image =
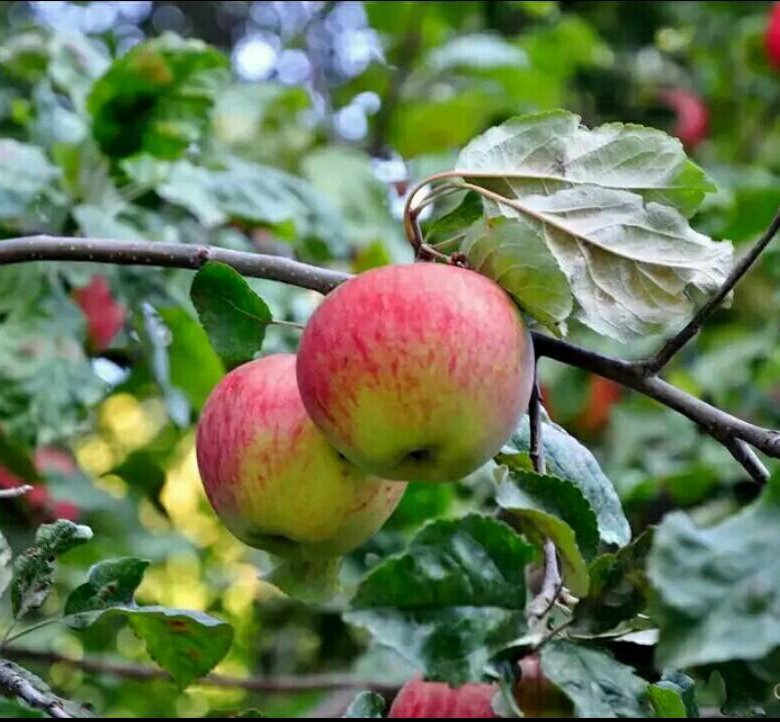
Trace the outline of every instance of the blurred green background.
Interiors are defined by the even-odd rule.
[[[221,2],[0,2],[0,234],[6,238],[40,232],[216,244],[229,248],[276,253],[353,272],[412,258],[400,220],[409,183],[451,166],[460,148],[479,132],[513,115],[557,107],[577,112],[588,126],[615,121],[648,124],[682,136],[689,153],[719,184],[692,224],[715,238],[731,239],[739,252],[765,228],[780,200],[780,71],[767,62],[764,35],[771,2]],[[410,672],[341,620],[338,608],[312,608],[290,601],[257,577],[270,560],[233,539],[216,520],[202,494],[194,457],[193,426],[206,395],[225,371],[197,323],[188,296],[190,272],[53,263],[0,268],[0,429],[36,454],[43,478],[36,496],[0,505],[0,524],[16,551],[26,546],[39,522],[65,515],[92,526],[96,539],[67,556],[43,613],[53,612],[96,560],[128,553],[152,561],[138,596],[145,602],[206,611],[232,622],[237,638],[217,672],[242,677],[348,671],[367,678],[404,680]],[[657,520],[671,507],[689,508],[699,520],[716,521],[745,503],[756,491],[727,451],[675,413],[572,368],[543,363],[544,398],[552,418],[592,447],[618,489],[635,531]],[[761,426],[780,427],[780,247],[773,247],[739,288],[729,311],[721,311],[666,372],[670,382]],[[223,709],[257,707],[269,715],[323,715],[339,709],[344,697],[327,693],[261,693],[196,684],[181,693],[168,683],[89,674],[66,664],[30,664],[64,695],[87,702],[108,716],[204,716]],[[479,473],[457,485],[422,486],[412,489],[384,531],[348,559],[346,581],[400,547],[425,519],[454,516],[488,502],[489,482]],[[143,646],[126,627],[106,625],[77,636],[54,625],[25,638],[25,647],[77,656],[104,653],[148,664]],[[106,279],[123,322],[108,344],[97,348],[77,295],[98,274]],[[279,318],[304,322],[319,295],[264,281],[251,281]],[[654,350],[659,338],[626,349],[575,326],[571,340],[607,352],[637,358]],[[695,137],[666,91],[681,88],[701,115]],[[297,332],[271,327],[263,352],[295,349]],[[122,62],[137,44],[162,36],[142,61]],[[183,44],[176,37],[203,39],[213,47]],[[167,308],[163,325],[153,309]],[[0,483],[13,483],[6,468]]]

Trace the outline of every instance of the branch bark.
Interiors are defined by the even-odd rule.
[[[555,603],[562,588],[562,582],[555,544],[552,539],[546,538],[543,545],[544,563],[542,584],[539,592],[531,601],[529,607],[529,617],[540,619],[545,616]],[[529,423],[530,427],[529,454],[535,471],[540,474],[544,474],[546,470],[542,433],[541,410],[541,395],[537,368],[535,372],[534,384],[529,406]]]
[[[0,691],[9,697],[17,697],[25,701],[29,706],[42,711],[52,718],[72,718],[73,716],[65,710],[61,699],[51,694],[45,693],[36,688],[26,676],[11,662],[1,661],[0,666]]]
[[[237,688],[257,692],[288,692],[351,689],[370,689],[375,691],[392,693],[399,689],[400,684],[377,679],[361,679],[342,674],[316,674],[295,676],[254,677],[242,678],[211,673],[198,680],[195,684],[226,688]],[[141,665],[90,658],[78,659],[54,652],[45,652],[23,648],[11,647],[5,650],[6,656],[19,660],[44,664],[58,663],[79,668],[86,672],[142,681],[171,678],[164,670]]]
[[[90,239],[40,235],[0,241],[0,266],[22,262],[52,260],[90,262],[197,269],[209,260],[222,261],[246,276],[270,279],[312,290],[325,294],[352,276],[347,273],[321,268],[285,258],[229,250],[208,246],[138,241],[131,242],[112,239]],[[637,364],[611,357],[535,332],[533,338],[537,354],[608,378],[649,397],[687,417],[722,443],[734,439],[745,442],[771,457],[780,458],[780,432],[760,427],[738,418],[693,396],[649,373],[647,365]],[[746,467],[754,478],[757,467],[752,459]],[[742,449],[735,458],[743,464],[745,445],[737,444]],[[774,225],[764,235],[770,238]]]
[[[717,293],[706,302],[683,329],[665,343],[653,358],[639,365],[646,375],[657,375],[673,357],[692,338],[699,332],[705,322],[717,309],[729,294],[755,263],[763,251],[780,229],[780,209],[778,209],[768,228],[760,237],[749,251],[740,260],[735,266]]]

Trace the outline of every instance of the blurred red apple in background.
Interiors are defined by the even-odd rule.
[[[77,505],[68,501],[55,501],[46,486],[41,484],[32,484],[33,488],[19,499],[34,523],[50,522],[56,519],[68,519],[76,522],[81,514]],[[65,474],[71,474],[76,472],[78,468],[73,458],[66,452],[60,449],[52,447],[42,447],[35,451],[35,467],[41,473],[48,471],[55,471]],[[0,488],[6,489],[19,487],[28,483],[5,467],[0,466]]]
[[[768,17],[765,33],[765,47],[767,60],[770,66],[776,70],[780,70],[780,3],[774,3]]]
[[[404,684],[395,698],[389,712],[388,718],[495,718],[491,703],[498,687],[492,684],[466,684],[458,688],[453,688],[445,683],[427,682],[415,677]]]
[[[106,278],[101,275],[94,275],[87,286],[75,290],[73,295],[76,302],[80,307],[86,318],[87,322],[88,345],[91,351],[97,353],[104,351],[108,347],[124,324],[126,313],[125,307],[115,301]]]
[[[692,150],[703,140],[707,137],[709,129],[709,111],[703,100],[693,91],[681,88],[675,88],[662,90],[659,95],[662,102],[676,114],[676,121],[671,133],[681,140],[687,150]]]

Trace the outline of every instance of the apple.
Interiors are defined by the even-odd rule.
[[[613,408],[619,401],[622,395],[622,386],[614,381],[591,374],[589,382],[589,390],[585,405],[578,419],[578,427],[586,433],[594,434],[602,430],[608,425]]]
[[[460,267],[429,263],[377,267],[348,280],[328,295],[313,314],[302,335],[298,353],[297,378],[303,402],[315,424],[342,454],[363,470],[386,478],[422,481],[451,481],[464,477],[493,457],[508,439],[528,405],[534,378],[534,354],[531,338],[515,305],[501,287],[481,274]]]
[[[573,707],[569,698],[557,687],[547,679],[543,672],[538,654],[530,654],[520,660],[519,665],[519,678],[514,687],[514,695],[516,703],[526,717],[552,717],[563,718],[573,716]]]
[[[770,12],[765,33],[765,45],[767,60],[770,66],[776,70],[780,70],[780,3],[774,3]]]
[[[671,133],[678,138],[688,150],[692,150],[703,140],[707,137],[709,129],[709,111],[703,100],[694,92],[682,88],[664,89],[660,94],[660,100],[676,114],[676,121]]]
[[[407,681],[400,689],[391,706],[388,718],[496,718],[491,702],[499,687],[492,684],[466,684],[458,688],[452,688],[445,683],[427,682],[418,677]]]
[[[124,324],[126,313],[125,307],[116,302],[112,294],[106,278],[101,275],[94,275],[87,286],[75,290],[73,294],[75,300],[81,309],[87,321],[87,328],[88,344],[91,351],[98,353],[104,351],[108,347]]]
[[[49,522],[59,519],[68,519],[72,521],[78,521],[81,511],[77,505],[69,501],[58,501],[52,498],[49,490],[45,485],[33,484],[32,489],[20,498],[20,502],[31,514],[36,522]],[[40,447],[35,451],[34,460],[36,469],[40,473],[53,470],[65,474],[74,474],[78,468],[72,456],[61,449],[53,447]],[[0,488],[6,489],[19,487],[28,483],[4,466],[0,466]]]
[[[314,559],[333,557],[352,551],[377,532],[401,499],[407,484],[371,477],[339,455],[310,420],[300,399],[295,374],[296,360],[294,354],[275,354],[243,364],[227,374],[211,392],[197,426],[196,453],[199,470],[209,502],[228,529],[244,543],[284,557]]]

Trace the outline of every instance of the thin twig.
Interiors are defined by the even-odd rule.
[[[555,544],[552,539],[546,538],[543,545],[544,561],[544,571],[540,591],[531,601],[529,605],[529,616],[538,619],[542,619],[554,605],[562,588],[562,582]],[[537,367],[529,407],[529,423],[530,427],[529,454],[535,471],[540,474],[545,474],[546,467],[542,434],[541,409],[541,396]]]
[[[33,708],[41,710],[53,718],[71,718],[74,717],[65,710],[61,699],[52,694],[45,693],[36,688],[26,676],[13,663],[0,661],[0,691],[7,696],[20,698]]]
[[[394,692],[399,688],[400,684],[381,679],[366,679],[356,678],[346,674],[314,674],[295,676],[250,677],[242,678],[211,673],[198,680],[196,684],[225,688],[237,688],[259,692],[276,692],[309,691],[336,689],[369,689],[379,692]],[[78,659],[54,652],[45,652],[23,648],[9,647],[6,651],[7,656],[14,659],[45,664],[53,664],[57,663],[79,668],[89,673],[139,680],[171,679],[164,670],[141,665],[91,658]]]
[[[761,484],[765,483],[769,478],[770,474],[753,449],[745,442],[740,439],[730,437],[726,437],[720,441],[729,451],[732,455],[743,467],[754,480]]]
[[[0,265],[39,260],[53,260],[113,263],[123,265],[141,265],[197,269],[208,260],[217,260],[227,264],[248,277],[266,278],[325,293],[351,278],[350,274],[317,267],[285,258],[227,250],[213,247],[138,241],[134,242],[106,239],[90,239],[44,236],[0,240]],[[726,438],[740,439],[773,458],[780,458],[780,432],[760,427],[742,420],[687,393],[655,376],[648,376],[639,365],[605,355],[538,333],[533,333],[534,345],[538,356],[545,357],[600,375],[635,390],[684,415],[720,441]]]
[[[0,499],[11,499],[20,497],[32,490],[34,488],[30,485],[21,485],[21,486],[5,489],[0,489]]]
[[[657,375],[677,352],[692,338],[697,334],[705,322],[717,309],[727,296],[750,269],[780,229],[780,210],[779,208],[769,226],[752,247],[736,264],[727,278],[719,289],[698,311],[685,327],[665,343],[653,358],[638,365],[646,375]]]

